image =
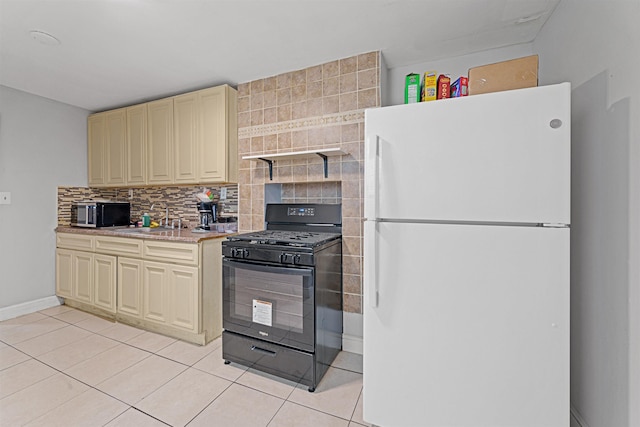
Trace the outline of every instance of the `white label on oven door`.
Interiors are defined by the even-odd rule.
[[[253,299],[253,322],[262,324],[271,327],[272,325],[272,303],[264,301]]]

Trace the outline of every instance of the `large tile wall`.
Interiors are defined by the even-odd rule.
[[[182,218],[184,227],[193,228],[199,223],[196,194],[203,191],[203,186],[167,186],[165,187],[116,188],[58,187],[58,226],[67,226],[70,222],[72,203],[93,200],[99,200],[126,201],[131,203],[131,220],[140,219],[145,212],[149,213],[152,220],[159,221],[165,217],[165,209],[169,208],[169,220]],[[231,217],[238,217],[238,188],[236,184],[222,186],[206,186],[215,196],[215,200],[219,202],[217,207],[222,216]],[[227,200],[219,200],[220,191],[225,186],[227,193]]]
[[[264,226],[265,183],[282,183],[282,201],[301,202],[317,201],[329,203],[342,203],[343,225],[344,310],[348,312],[362,313],[363,167],[364,109],[380,106],[380,52],[371,52],[283,74],[238,85],[239,189],[239,231],[261,230]],[[339,146],[347,155],[328,158],[328,178],[324,177],[321,159],[283,160],[274,163],[272,182],[265,162],[252,160],[242,160],[242,156],[270,153],[281,153]]]

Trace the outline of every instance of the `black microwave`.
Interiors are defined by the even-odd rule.
[[[93,227],[91,228],[122,226],[128,226],[130,223],[130,203],[126,202],[80,202],[72,204],[71,215],[71,225],[79,227]]]

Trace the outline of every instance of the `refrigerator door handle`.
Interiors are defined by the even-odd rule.
[[[378,262],[378,221],[364,220],[364,231],[367,243],[364,247],[364,255],[365,263],[364,267],[365,271],[364,280],[365,290],[368,294],[369,299],[369,303],[372,308],[377,308],[379,303],[379,286],[377,270]]]
[[[379,145],[379,135],[372,135],[367,138],[365,146],[365,158],[366,162],[365,173],[365,186],[364,215],[365,219],[374,220],[378,218],[378,191],[379,163],[378,159]]]

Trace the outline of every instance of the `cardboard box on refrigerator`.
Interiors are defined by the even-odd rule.
[[[405,78],[404,104],[415,103],[420,102],[420,75],[414,73],[409,73]]]
[[[436,71],[428,71],[424,73],[424,76],[421,93],[421,101],[424,102],[432,101],[437,99],[437,75]]]
[[[473,95],[485,93],[532,87],[538,86],[538,54],[506,61],[500,62],[472,68],[469,69],[468,78],[468,85],[469,95]]]

